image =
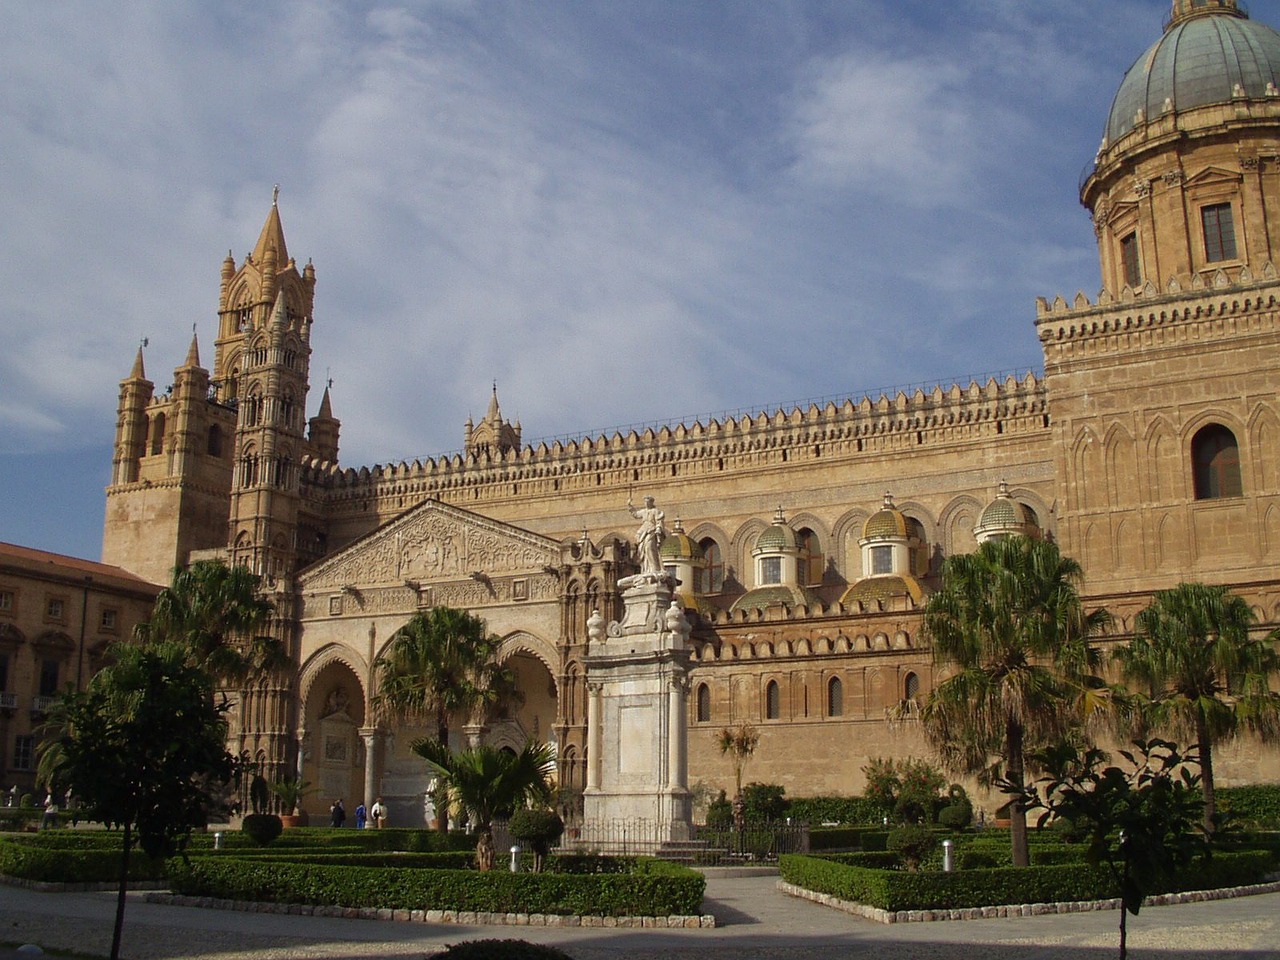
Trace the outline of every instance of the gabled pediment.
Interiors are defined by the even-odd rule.
[[[542,572],[544,567],[560,564],[560,544],[550,538],[432,499],[422,503],[299,574],[299,584],[303,592],[346,587],[367,587],[466,580],[474,574],[490,577],[527,572]]]
[[[1225,168],[1210,166],[1198,172],[1193,176],[1189,177],[1186,182],[1189,187],[1199,187],[1220,184],[1239,184],[1243,175],[1238,171],[1233,171]]]

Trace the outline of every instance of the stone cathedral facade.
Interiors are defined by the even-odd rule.
[[[495,390],[484,419],[464,426],[465,453],[438,459],[354,467],[339,463],[339,427],[327,388],[308,420],[315,269],[292,259],[274,202],[251,255],[223,261],[212,358],[194,341],[168,392],[157,393],[139,355],[120,389],[112,482],[107,491],[103,560],[162,583],[173,566],[206,556],[246,564],[264,576],[296,667],[237,698],[234,743],[277,773],[298,770],[318,787],[317,808],[336,797],[390,800],[394,823],[421,822],[426,776],[407,744],[428,731],[393,728],[373,714],[374,660],[414,611],[445,603],[483,616],[519,678],[523,704],[470,735],[513,746],[530,737],[556,742],[563,784],[586,783],[587,623],[596,609],[607,622],[622,616],[618,581],[638,570],[626,504],[631,491],[654,496],[670,532],[662,556],[693,624],[687,746],[690,781],[731,787],[732,772],[711,741],[723,725],[749,720],[762,735],[747,778],[782,783],[792,795],[858,791],[868,758],[925,754],[916,715],[936,676],[919,624],[945,558],[1010,532],[1052,537],[1084,566],[1086,600],[1116,615],[1110,642],[1123,640],[1153,591],[1190,579],[1230,585],[1253,605],[1261,630],[1280,626],[1280,34],[1230,0],[1176,0],[1163,34],[1125,76],[1108,115],[1096,161],[1080,189],[1100,250],[1101,293],[1038,301],[1034,329],[1044,353],[1044,374],[936,388],[539,446],[521,444],[521,425],[504,419]],[[1280,755],[1245,744],[1222,752],[1224,782],[1280,779]]]

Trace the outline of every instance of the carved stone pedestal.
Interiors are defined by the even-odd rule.
[[[674,581],[666,576],[641,575],[621,581],[625,610],[623,620],[606,628],[597,613],[590,621],[586,677],[588,688],[588,763],[582,844],[604,851],[642,852],[692,838],[691,800],[687,785],[686,721],[689,625],[673,595]]]

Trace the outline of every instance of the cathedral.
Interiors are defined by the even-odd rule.
[[[531,737],[556,744],[560,784],[573,791],[586,784],[588,690],[585,656],[593,611],[609,622],[622,616],[618,582],[639,570],[629,500],[649,495],[666,517],[661,556],[691,624],[686,748],[691,783],[731,788],[732,768],[713,742],[717,730],[746,720],[761,734],[746,777],[782,784],[791,796],[859,792],[870,757],[927,755],[917,713],[936,676],[921,630],[921,611],[947,557],[1009,533],[1051,538],[1083,565],[1085,602],[1115,616],[1103,646],[1124,640],[1153,592],[1189,579],[1230,586],[1252,605],[1261,631],[1280,626],[1280,35],[1233,0],[1175,0],[1162,33],[1119,83],[1079,196],[1095,227],[1102,289],[1036,302],[1034,330],[1043,350],[1043,373],[696,422],[532,446],[503,414],[495,387],[483,420],[463,426],[464,453],[436,459],[357,466],[339,461],[340,424],[327,388],[308,419],[315,268],[291,257],[274,201],[251,254],[222,262],[215,337],[193,342],[168,391],[158,393],[139,352],[121,387],[102,561],[163,584],[174,566],[209,557],[246,565],[262,576],[296,668],[240,693],[233,712],[233,748],[257,758],[272,777],[296,771],[320,789],[310,803],[384,797],[396,824],[422,823],[427,774],[408,744],[429,730],[387,723],[372,710],[378,655],[411,615],[438,604],[468,609],[484,619],[517,677],[522,700],[504,715],[454,734],[515,747]],[[1280,754],[1245,744],[1224,748],[1218,777],[1223,784],[1280,780]]]

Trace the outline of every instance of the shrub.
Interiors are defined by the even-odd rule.
[[[508,832],[512,839],[527,843],[535,854],[534,872],[541,872],[544,860],[551,848],[560,838],[564,831],[564,822],[558,814],[549,810],[523,809],[515,812],[508,821]]]
[[[750,823],[771,823],[779,821],[785,817],[790,804],[785,798],[785,790],[781,785],[753,782],[745,786],[743,795],[745,819]]]
[[[938,814],[938,823],[952,830],[959,831],[967,829],[972,824],[973,812],[971,804],[967,800],[962,803],[955,803],[942,807]]]
[[[707,809],[706,825],[710,828],[717,829],[727,829],[733,825],[733,815],[732,802],[728,800],[725,791],[721,790],[718,797],[709,803]]]
[[[1271,829],[1280,828],[1280,785],[1253,785],[1240,787],[1218,788],[1217,795],[1219,808],[1222,812],[1230,814],[1237,822],[1250,826]]]
[[[780,875],[785,881],[807,889],[891,911],[964,908],[1029,903],[1043,903],[1107,899],[1118,896],[1118,886],[1106,867],[1078,864],[962,870],[954,873],[930,872],[911,873],[847,865],[825,858],[788,854],[780,859]],[[1219,853],[1210,860],[1198,860],[1154,893],[1199,889],[1214,889],[1260,882],[1272,867],[1269,853],[1257,852]]]
[[[915,871],[923,860],[937,848],[938,836],[926,828],[916,825],[906,825],[890,831],[887,838],[887,850],[900,854],[908,870]]]
[[[188,861],[170,860],[168,864],[170,886],[177,893],[241,900],[396,909],[451,909],[482,912],[515,912],[609,916],[647,915],[660,916],[699,914],[706,880],[693,870],[657,861],[636,860],[633,873],[594,875],[512,873],[413,868],[338,866],[274,861],[259,857],[192,857]]]
[[[995,868],[999,863],[997,856],[987,851],[976,849],[972,850],[962,850],[958,856],[958,867],[962,870],[985,869]]]
[[[119,880],[121,857],[121,834],[114,834],[114,846],[69,845],[64,847],[35,842],[37,835],[0,841],[0,874],[33,881],[55,883],[114,883]],[[151,860],[144,856],[131,856],[128,876],[131,881],[154,880],[164,877],[164,860]]]
[[[828,823],[847,825],[858,825],[881,824],[883,815],[877,803],[866,797],[814,797],[810,798],[794,798],[790,800],[790,814],[794,820],[808,823],[812,826]]]
[[[244,817],[242,824],[242,831],[252,838],[255,842],[261,845],[267,845],[280,836],[282,829],[282,820],[274,814],[254,813]]]
[[[447,960],[571,960],[569,955],[553,947],[535,944],[520,940],[505,940],[489,939],[459,943],[436,955]]]
[[[811,827],[809,831],[809,849],[813,851],[854,849],[858,848],[863,831],[857,828],[841,827]]]

